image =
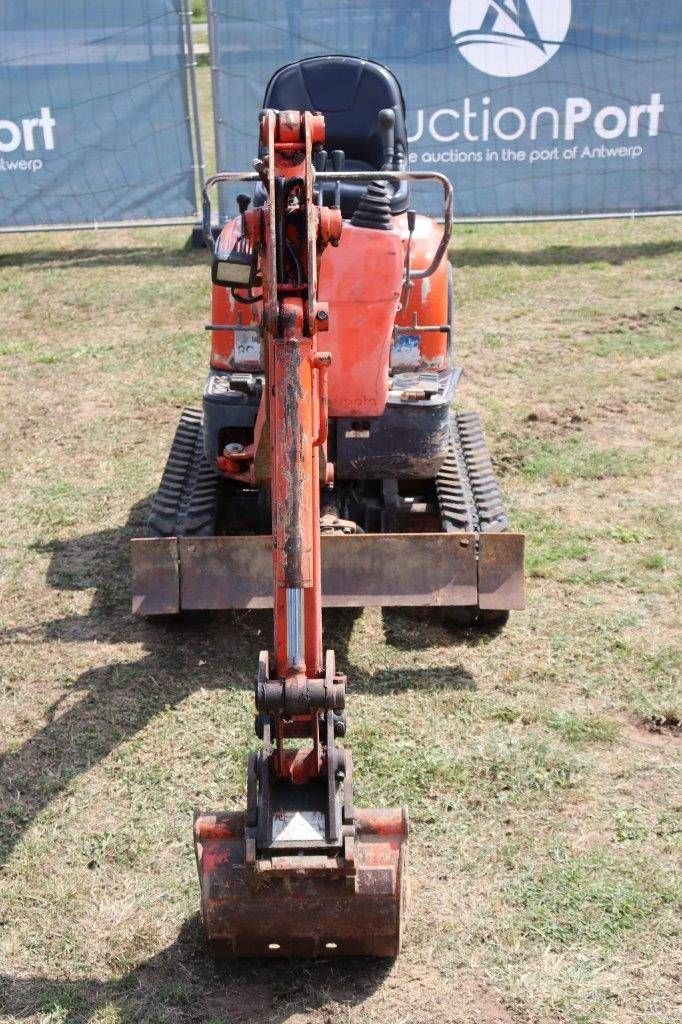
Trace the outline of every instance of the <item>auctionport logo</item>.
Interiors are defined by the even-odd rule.
[[[531,73],[544,65],[557,52],[569,29],[571,18],[571,0],[450,0],[450,31],[461,55],[476,69],[486,74],[499,77],[518,77]]]
[[[49,107],[40,107],[40,116],[23,118],[19,121],[7,119],[0,119],[0,171],[26,171],[35,173],[43,168],[43,160],[38,156],[25,156],[37,152],[44,153],[55,149],[54,129],[56,124]],[[4,154],[12,154],[6,158]]]

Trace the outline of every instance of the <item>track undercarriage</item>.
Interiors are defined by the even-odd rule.
[[[325,498],[322,494],[323,606],[429,606],[453,626],[503,622],[510,610],[523,608],[523,537],[511,533],[478,415],[470,412],[453,414],[448,455],[437,475],[432,480],[341,482],[336,485],[333,513],[324,517]],[[184,409],[149,517],[148,536],[132,542],[134,612],[150,616],[189,611],[272,607],[270,551],[270,510],[265,492],[224,478],[209,466],[204,453],[201,410]],[[371,580],[367,569],[380,563],[381,567]]]

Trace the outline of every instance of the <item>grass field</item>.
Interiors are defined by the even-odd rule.
[[[201,951],[191,833],[191,807],[237,806],[243,802],[245,754],[252,745],[252,683],[258,651],[271,637],[267,614],[230,614],[187,624],[147,624],[130,615],[128,539],[142,528],[182,405],[197,403],[206,365],[209,280],[205,254],[186,251],[183,230],[0,238],[1,352],[0,579],[2,766],[0,776],[0,1016],[6,1021],[312,1024],[531,1024],[673,1024],[680,1012],[678,920],[680,697],[678,665],[680,328],[682,227],[678,219],[458,229],[452,243],[458,312],[457,345],[466,371],[457,404],[480,409],[515,527],[528,533],[528,605],[501,634],[449,633],[427,617],[375,611],[326,615],[327,637],[350,680],[350,742],[355,752],[358,803],[410,804],[412,906],[404,953],[396,963],[245,964],[215,969]]]

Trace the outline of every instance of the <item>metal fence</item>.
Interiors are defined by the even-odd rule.
[[[255,149],[255,128],[266,82],[274,70],[289,61],[313,55],[341,53],[374,59],[389,66],[401,81],[406,98],[412,169],[443,171],[453,180],[459,217],[496,219],[634,214],[682,211],[682,2],[662,0],[655,4],[626,0],[372,0],[342,0],[321,4],[316,0],[262,0],[255,8],[249,0],[208,0],[217,156],[220,169],[249,168]],[[232,204],[227,189],[222,196],[221,217],[225,218]]]
[[[192,222],[197,216],[197,179],[203,172],[188,11],[184,0],[89,0],[85,5],[66,0],[25,0],[0,7],[0,230],[130,223]]]
[[[344,53],[379,60],[396,72],[407,98],[411,169],[444,171],[455,186],[457,215],[464,219],[495,220],[635,215],[682,211],[682,2],[674,0],[645,4],[632,0],[344,0],[259,0],[208,0],[208,20],[217,168],[248,169],[255,154],[257,116],[269,76],[286,62],[318,54]],[[0,6],[0,231],[195,222],[204,165],[188,0],[87,0],[24,0]],[[232,213],[233,197],[226,188],[220,198],[220,220]],[[428,210],[416,189],[415,206]]]

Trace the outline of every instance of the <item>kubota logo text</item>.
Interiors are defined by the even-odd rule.
[[[450,28],[454,41],[463,57],[473,66],[485,74],[502,77],[515,77],[529,74],[542,66],[556,53],[567,34],[571,18],[571,0],[450,0]]]

